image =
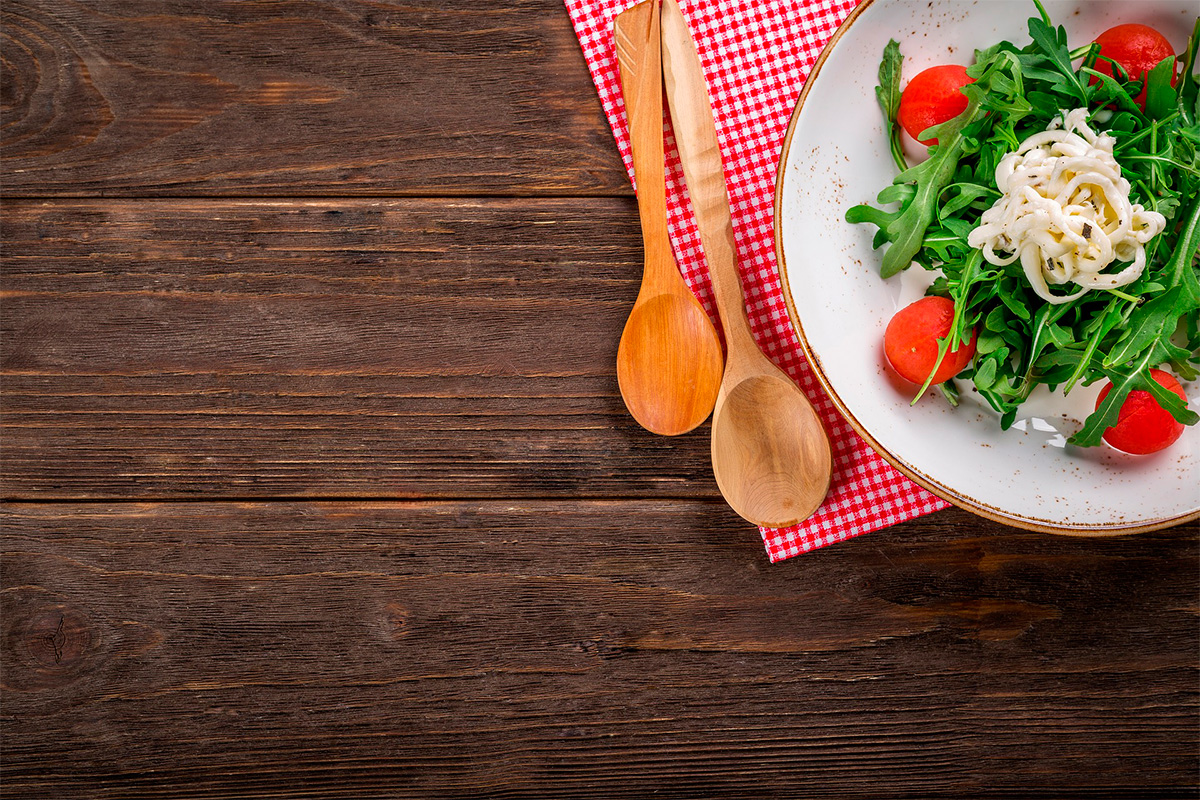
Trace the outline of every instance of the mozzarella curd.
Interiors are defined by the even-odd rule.
[[[994,175],[1002,197],[982,215],[981,224],[968,235],[968,245],[981,249],[986,261],[1001,266],[1020,260],[1023,271],[1035,293],[1052,304],[1066,303],[1093,289],[1111,289],[1127,285],[1141,276],[1146,264],[1145,244],[1165,229],[1165,216],[1130,202],[1130,185],[1122,176],[1113,152],[1115,138],[1094,132],[1087,124],[1088,109],[1080,108],[1065,113],[1045,130],[1029,137],[999,162]],[[1076,293],[1057,296],[1050,293],[1049,286],[1069,283],[1081,287]],[[1113,263],[1128,264],[1115,272],[1104,272]]]

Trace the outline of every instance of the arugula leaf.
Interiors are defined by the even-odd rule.
[[[1126,331],[1103,360],[1102,365],[1110,368],[1134,359],[1146,348],[1152,346],[1155,342],[1174,331],[1181,315],[1179,309],[1182,287],[1177,287],[1153,299],[1135,311],[1128,321]]]
[[[1071,64],[1071,55],[1066,43],[1066,33],[1062,27],[1053,28],[1046,19],[1031,18],[1028,24],[1029,34],[1034,43],[1038,45],[1051,63],[1066,78],[1066,85],[1081,104],[1086,104],[1087,98],[1078,76]],[[1041,9],[1044,17],[1045,12]]]
[[[1182,59],[1183,77],[1179,87],[1177,102],[1178,110],[1186,125],[1194,125],[1200,116],[1200,87],[1198,83],[1195,68],[1198,44],[1200,44],[1200,16],[1198,16],[1189,39],[1187,49]]]
[[[1092,414],[1086,419],[1083,427],[1068,439],[1069,443],[1079,446],[1094,446],[1099,444],[1105,431],[1116,424],[1120,409],[1130,392],[1136,389],[1144,389],[1149,375],[1151,353],[1147,352],[1140,363],[1125,372],[1109,371],[1105,372],[1112,384],[1110,391]]]
[[[944,202],[938,210],[939,219],[949,220],[976,200],[985,199],[992,201],[1000,197],[1000,193],[994,188],[973,183],[956,183],[946,188],[946,192],[954,194],[950,199]]]
[[[1166,57],[1148,73],[1146,80],[1147,91],[1146,102],[1146,115],[1152,119],[1161,120],[1176,112],[1178,97],[1177,93],[1172,83],[1175,73],[1176,60],[1174,56]]]
[[[1094,360],[1101,343],[1122,324],[1124,317],[1121,310],[1121,298],[1112,297],[1101,311],[1095,313],[1090,322],[1082,328],[1081,337],[1086,343],[1085,348],[1065,382],[1065,389],[1068,393],[1081,379],[1095,374]]]
[[[1184,286],[1188,299],[1193,306],[1200,306],[1200,280],[1197,276],[1195,260],[1200,248],[1200,196],[1195,202],[1188,219],[1181,231],[1177,245],[1171,257],[1163,269],[1164,276],[1172,283]]]
[[[1027,357],[1031,364],[1035,361],[1044,349],[1051,346],[1060,349],[1075,342],[1075,338],[1070,328],[1056,324],[1055,320],[1059,315],[1052,313],[1043,313],[1043,309],[1062,309],[1062,306],[1047,306],[1040,309],[1036,321],[1033,342]]]
[[[953,177],[957,164],[965,146],[962,129],[980,113],[979,100],[968,101],[968,106],[958,117],[931,129],[939,141],[926,161],[904,171],[895,179],[895,183],[914,183],[917,189],[911,201],[887,227],[888,236],[892,243],[883,256],[881,274],[884,278],[891,277],[909,266],[920,248],[926,229],[934,217],[937,198]]]
[[[976,369],[973,377],[973,381],[978,389],[984,391],[992,389],[996,381],[996,376],[999,359],[993,358],[985,358]]]
[[[1099,80],[1096,95],[1103,100],[1115,100],[1126,111],[1144,119],[1144,113],[1125,89],[1112,76],[1083,66],[1081,72]]]
[[[1146,381],[1146,389],[1160,406],[1171,414],[1173,418],[1185,425],[1193,425],[1200,421],[1200,415],[1190,410],[1186,402],[1154,380],[1150,379]]]
[[[896,216],[895,212],[889,212],[867,204],[859,204],[848,209],[845,216],[847,221],[854,224],[870,223],[884,228]]]
[[[900,87],[903,60],[897,40],[892,39],[885,47],[878,74],[879,84],[875,90],[876,96],[883,111],[888,128],[888,135],[892,157],[900,170],[907,169],[907,164],[903,153],[900,124],[896,121],[902,93]]]

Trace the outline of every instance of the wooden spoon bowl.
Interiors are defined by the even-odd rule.
[[[741,380],[719,396],[712,427],[712,462],[716,481],[730,504],[741,516],[766,527],[781,527],[793,524],[811,515],[820,505],[827,493],[831,474],[831,451],[820,421],[811,405],[792,381],[778,372],[768,371]]]
[[[675,293],[658,294],[636,303],[624,328],[617,355],[617,376],[622,396],[632,416],[647,430],[666,435],[691,431],[707,418],[714,405],[723,369],[722,346],[708,315],[689,293],[685,298]]]

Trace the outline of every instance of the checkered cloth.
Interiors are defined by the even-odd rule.
[[[878,456],[837,412],[811,373],[790,323],[774,256],[773,199],[777,162],[789,119],[803,82],[824,44],[858,0],[680,0],[681,7],[697,45],[716,116],[751,327],[762,350],[797,382],[818,409],[831,439],[834,471],[830,493],[818,511],[800,525],[782,529],[760,529],[769,558],[773,562],[943,508],[948,504],[908,480]],[[564,0],[631,179],[633,168],[612,32],[614,16],[634,3],[629,0]],[[676,257],[685,278],[715,321],[716,316],[702,248],[690,209],[675,143],[668,129],[666,142],[668,219]]]

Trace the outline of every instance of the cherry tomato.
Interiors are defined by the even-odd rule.
[[[943,65],[929,68],[916,75],[903,90],[897,115],[898,122],[910,136],[925,145],[937,144],[936,137],[922,141],[917,138],[926,129],[954,118],[966,109],[969,101],[960,89],[974,80],[967,76],[965,67],[958,65]]]
[[[922,384],[928,378],[937,362],[939,346],[937,340],[946,336],[950,332],[954,311],[954,301],[938,296],[928,296],[915,302],[896,313],[885,330],[884,349],[888,362],[900,376],[913,383]],[[962,371],[970,362],[975,353],[976,333],[972,331],[970,341],[956,350],[948,350],[932,379],[931,384],[942,383]]]
[[[1140,79],[1164,59],[1176,55],[1174,49],[1164,36],[1151,27],[1139,24],[1122,24],[1109,29],[1099,35],[1094,41],[1101,46],[1095,66],[1096,71],[1119,78],[1108,59],[1118,62],[1132,80]],[[1147,90],[1144,85],[1141,92],[1134,101],[1144,109]],[[1176,81],[1173,75],[1172,84]]]
[[[1142,390],[1133,390],[1128,396],[1119,410],[1117,424],[1107,429],[1102,438],[1111,446],[1126,453],[1142,455],[1159,451],[1174,443],[1183,434],[1184,426],[1162,408],[1149,392]],[[1187,397],[1178,381],[1169,373],[1157,369],[1151,369],[1151,378],[1187,402]],[[1102,389],[1096,403],[1097,408],[1113,387],[1110,382]]]

